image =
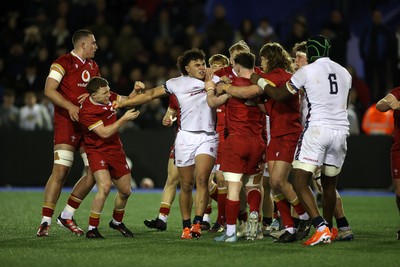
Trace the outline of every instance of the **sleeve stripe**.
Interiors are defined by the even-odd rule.
[[[295,87],[293,83],[289,80],[286,84],[286,87],[290,93],[295,94],[297,94],[295,93],[299,91],[300,90],[296,87]]]
[[[58,70],[58,73],[59,71],[62,76],[66,75],[65,74],[65,70],[64,69],[60,64],[54,63],[53,65],[52,63],[51,69]]]
[[[91,131],[95,128],[104,123],[102,122],[104,121],[100,120],[99,121],[89,126],[88,129]]]

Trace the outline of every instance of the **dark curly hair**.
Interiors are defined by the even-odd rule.
[[[205,60],[206,57],[204,51],[196,48],[192,48],[194,49],[187,50],[180,56],[178,57],[177,62],[177,66],[180,71],[183,75],[188,75],[188,73],[185,68],[192,60]]]

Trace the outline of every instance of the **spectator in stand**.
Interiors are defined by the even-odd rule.
[[[24,76],[25,67],[27,62],[27,60],[22,42],[15,42],[11,47],[7,54],[5,56],[5,61],[4,63],[6,67],[5,69],[6,77],[9,86],[12,88],[15,86],[15,82],[21,77]],[[16,106],[22,106],[23,104],[24,92],[20,92],[16,91]]]
[[[228,45],[232,43],[234,35],[234,29],[232,25],[227,21],[226,16],[226,11],[225,7],[221,4],[217,4],[214,9],[214,15],[213,19],[211,23],[207,25],[206,30],[206,35],[208,39],[208,45],[212,45],[220,41],[224,43],[224,48],[226,49]]]
[[[384,97],[387,85],[389,81],[387,79],[387,74],[392,72],[388,68],[388,62],[391,58],[395,58],[392,52],[395,41],[394,40],[394,36],[386,25],[382,22],[382,12],[379,10],[372,11],[371,24],[365,27],[360,40],[360,52],[364,65],[364,75],[367,83],[370,87],[370,91],[371,99],[373,103]]]
[[[5,89],[3,96],[3,101],[1,106],[0,107],[0,128],[18,129],[19,127],[19,108],[14,104],[15,102],[15,93],[13,90],[9,89]]]
[[[358,116],[362,116],[366,110],[371,104],[370,89],[366,82],[358,76],[354,67],[350,65],[346,67],[352,77],[352,91],[354,90],[355,91],[357,95],[357,99],[356,99],[354,104],[356,108]]]
[[[70,33],[67,27],[67,22],[65,18],[61,17],[55,21],[55,25],[51,33],[51,36],[54,47],[65,46],[69,47],[70,39]]]
[[[44,92],[42,91],[36,96],[38,96],[38,100],[41,105],[47,109],[50,115],[52,123],[54,120],[54,112],[55,108],[53,103],[50,98],[46,96]]]
[[[240,28],[236,29],[234,37],[234,43],[239,42],[237,41],[243,40],[247,43],[249,43],[250,39],[249,41],[250,38],[253,34],[255,30],[255,27],[252,21],[248,18],[244,18],[240,23],[239,27]]]
[[[106,65],[111,66],[114,61],[116,60],[115,58],[115,54],[111,46],[111,43],[109,37],[105,35],[101,35],[103,36],[100,36],[97,42],[98,46],[98,50],[96,52],[96,60],[98,64],[102,66]]]
[[[96,16],[94,24],[90,25],[89,29],[96,35],[94,36],[98,36],[99,40],[101,37],[105,36],[110,40],[114,40],[116,33],[115,34],[115,29],[108,23],[107,22],[106,17],[104,14],[100,14]],[[98,2],[102,2],[100,1],[95,1]],[[97,55],[96,58],[98,57]]]
[[[24,50],[26,54],[29,59],[33,59],[36,58],[38,53],[39,49],[44,43],[42,39],[39,27],[33,25],[26,28],[25,27],[24,34]]]
[[[333,10],[330,15],[330,19],[323,27],[322,34],[330,39],[332,45],[331,54],[330,58],[336,62],[343,66],[347,66],[347,43],[350,38],[350,32],[348,24],[344,22],[342,14],[339,10]]]
[[[249,38],[249,45],[253,51],[260,51],[261,47],[265,44],[269,42],[277,41],[277,36],[276,36],[274,28],[272,27],[268,18],[265,17],[261,19],[254,32]]]
[[[140,109],[141,114],[142,114],[137,120],[137,124],[143,129],[162,129],[163,127],[160,122],[161,122],[163,117],[166,110],[163,105],[161,100],[158,98],[142,105]]]
[[[29,91],[25,93],[24,100],[25,104],[20,110],[20,114],[19,121],[20,129],[27,131],[44,130],[49,130],[49,131],[53,129],[51,117],[47,109],[43,106],[37,102],[37,97],[34,91]]]
[[[393,84],[397,85],[400,84],[400,23],[397,27],[395,34],[395,42],[396,46],[394,51],[395,55],[394,56],[395,60],[393,60],[393,75],[394,81],[393,79]]]
[[[45,79],[46,81],[46,76],[44,77],[39,77],[38,74],[38,67],[36,62],[31,60],[31,61],[26,64],[24,72],[22,76],[17,76],[14,85],[15,91],[16,89],[17,94],[22,95],[26,92],[29,91],[33,91],[37,94],[43,91],[44,85]]]
[[[132,91],[130,88],[129,79],[128,79],[123,71],[123,66],[121,62],[119,61],[114,61],[111,66],[110,80],[109,81],[111,88],[115,88],[114,91],[121,95],[130,95],[128,94]]]
[[[127,23],[122,26],[119,34],[114,41],[114,49],[113,49],[116,53],[116,59],[121,61],[123,64],[127,64],[134,60],[135,57],[141,52],[143,48],[143,44],[139,36],[136,32],[138,29],[131,26],[131,25]]]
[[[348,114],[349,124],[349,129],[350,135],[359,135],[360,133],[360,125],[357,112],[355,105],[355,104],[357,97],[357,93],[352,87],[352,90],[350,90],[348,108],[347,110]]]
[[[284,43],[284,45],[287,51],[291,51],[295,44],[304,41],[306,41],[310,35],[308,28],[308,24],[306,18],[303,16],[297,16],[293,22],[291,31],[289,35]]]

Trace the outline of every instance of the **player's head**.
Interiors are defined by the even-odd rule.
[[[310,64],[319,58],[324,57],[329,57],[329,52],[331,45],[329,39],[322,35],[311,36],[307,41],[307,59]]]
[[[264,72],[268,72],[272,70],[277,68],[281,68],[286,70],[292,72],[292,59],[289,54],[279,43],[275,42],[271,42],[263,45],[263,46],[260,50],[259,55],[261,59],[261,64]]]
[[[304,41],[295,44],[292,50],[292,52],[294,59],[295,68],[296,70],[308,64],[307,59],[307,53],[306,55],[307,47],[307,43],[308,42]]]
[[[107,80],[101,77],[97,76],[95,76],[90,79],[86,86],[86,90],[87,90],[89,94],[92,94],[96,92],[102,87],[107,87],[109,84]]]
[[[74,46],[74,47],[80,43],[83,39],[88,37],[92,35],[94,35],[90,30],[82,29],[80,29],[75,32],[72,37],[72,42]]]
[[[229,60],[225,55],[221,54],[216,54],[212,56],[211,56],[208,61],[210,66],[213,71],[214,72],[215,72],[224,67],[227,67],[229,64]]]
[[[239,53],[234,59],[235,63],[234,68],[235,72],[237,73],[239,77],[243,77],[241,75],[241,69],[243,68],[249,70],[253,70],[255,65],[255,55],[249,52],[241,52],[243,53]]]
[[[79,53],[79,56],[86,58],[93,58],[96,51],[98,47],[94,35],[91,31],[84,29],[82,29],[77,31],[73,34],[72,41],[74,47],[74,51]]]
[[[109,100],[110,95],[110,91],[109,84],[107,80],[101,77],[95,76],[90,79],[86,86],[86,89],[90,95],[91,98],[96,102],[107,104]]]
[[[241,40],[233,44],[229,49],[230,58],[230,62],[233,66],[234,64],[234,59],[239,53],[246,52],[251,52],[249,47],[245,41]]]
[[[194,49],[187,50],[180,56],[178,57],[177,64],[178,68],[182,74],[186,76],[188,75],[195,78],[202,79],[205,77],[205,59],[206,57],[204,51],[196,48],[192,48]]]

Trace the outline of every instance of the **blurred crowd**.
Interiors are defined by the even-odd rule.
[[[52,61],[61,55],[72,50],[71,36],[76,30],[82,28],[90,29],[95,35],[98,47],[94,60],[99,64],[101,75],[109,81],[112,90],[122,95],[127,95],[132,91],[133,83],[140,80],[149,88],[162,84],[165,80],[179,75],[176,65],[176,59],[186,49],[197,47],[204,50],[208,56],[218,53],[226,54],[231,43],[244,39],[256,55],[263,44],[271,41],[281,43],[289,52],[296,43],[306,40],[311,34],[308,23],[306,16],[295,14],[289,33],[282,37],[266,16],[256,21],[249,18],[242,19],[236,28],[228,19],[225,6],[217,3],[212,10],[212,14],[206,14],[204,6],[211,1],[201,0],[152,0],[121,1],[89,0],[71,1],[63,0],[20,1],[16,0],[10,9],[2,12],[0,34],[0,94],[1,98],[0,119],[0,127],[19,128],[25,130],[52,130],[53,105],[43,94],[44,84]],[[349,69],[353,77],[353,91],[350,108],[358,121],[356,129],[360,132],[362,118],[368,107],[384,96],[391,87],[400,85],[400,27],[395,31],[390,29],[383,23],[381,10],[371,10],[370,22],[366,26],[359,38],[359,52],[364,63],[363,79],[348,59],[348,44],[352,35],[348,21],[340,10],[334,9],[320,28],[320,32],[332,41],[331,58]],[[139,129],[151,129],[162,127],[160,121],[167,103],[167,99],[161,99],[139,107],[145,111],[132,127]]]

